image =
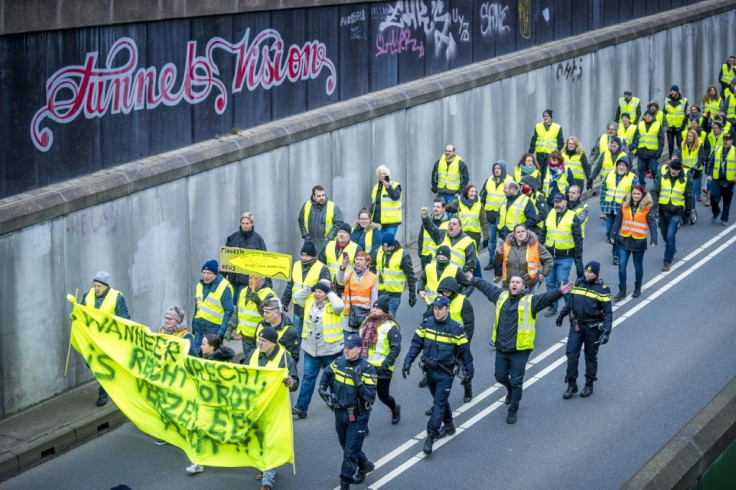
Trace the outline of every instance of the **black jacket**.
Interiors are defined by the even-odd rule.
[[[253,229],[249,232],[244,232],[240,229],[226,238],[226,247],[236,247],[246,249],[260,250],[267,251],[266,245],[261,235],[259,234]],[[226,277],[231,284],[236,285],[248,285],[248,275],[233,273],[228,273]]]
[[[565,304],[559,314],[559,318],[563,318],[572,312],[578,324],[582,327],[586,327],[596,324],[603,323],[606,332],[610,333],[612,328],[612,312],[610,288],[598,277],[591,283],[587,282],[585,278],[579,278],[571,293],[571,300]]]
[[[693,180],[686,177],[686,171],[683,169],[677,177],[673,177],[667,169],[655,179],[655,185],[651,192],[653,204],[653,208],[656,214],[662,213],[666,216],[678,215],[683,213],[689,217],[692,208],[693,194]],[[685,203],[684,208],[681,206],[675,206],[672,202],[659,206],[658,200],[661,193],[662,179],[671,179],[673,186],[675,181],[686,182],[684,199]]]
[[[573,213],[574,217],[572,223],[572,233],[574,244],[574,248],[570,249],[558,249],[555,247],[547,247],[545,243],[547,231],[546,226],[543,226],[538,236],[539,242],[549,251],[553,258],[564,258],[573,257],[575,261],[579,262],[582,261],[583,251],[583,241],[580,223],[580,221],[575,212],[567,208],[566,207],[564,212],[558,215],[553,208],[549,213],[555,213],[557,223],[558,225],[564,214],[568,212]]]
[[[421,219],[423,226],[432,238],[437,244],[441,244],[445,237],[445,236],[449,236],[447,230],[442,230],[435,225],[429,216]],[[465,264],[462,271],[473,271],[475,267],[476,255],[476,247],[474,241],[467,245],[464,251],[465,259]],[[461,231],[455,238],[450,237],[450,243],[454,244],[463,238],[468,235]]]
[[[467,374],[472,376],[474,372],[473,361],[467,337],[462,326],[457,322],[451,319],[449,313],[444,321],[438,321],[432,316],[424,319],[413,335],[409,351],[404,361],[404,366],[411,365],[422,351],[422,360],[429,369],[436,369],[451,373],[456,364],[456,360],[460,359]]]

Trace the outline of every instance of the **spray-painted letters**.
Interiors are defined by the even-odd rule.
[[[498,3],[482,3],[480,10],[480,14],[481,24],[480,28],[482,36],[486,38],[490,37],[494,34],[502,34],[510,32],[510,27],[506,23],[506,17],[508,10],[508,5],[504,6]]]
[[[391,28],[396,29],[408,29],[412,32],[422,27],[427,43],[434,43],[434,56],[438,57],[444,54],[448,61],[454,59],[457,51],[457,45],[451,31],[452,19],[450,12],[446,10],[443,0],[431,0],[431,8],[422,0],[403,0],[387,7],[385,15],[379,26],[379,34]],[[412,37],[418,37],[414,33]]]

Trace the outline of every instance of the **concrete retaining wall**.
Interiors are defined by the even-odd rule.
[[[297,254],[301,244],[295,217],[314,184],[323,184],[351,222],[361,206],[368,204],[376,166],[385,162],[404,189],[405,224],[397,237],[404,243],[417,239],[419,207],[430,204],[430,170],[446,143],[452,142],[470,165],[471,182],[482,185],[496,159],[515,163],[528,146],[534,124],[540,120],[542,110],[552,108],[566,135],[577,135],[588,149],[614,114],[617,97],[628,87],[644,100],[663,100],[670,85],[676,82],[689,100],[700,100],[708,84],[716,83],[718,69],[734,44],[736,17],[732,1],[716,1],[598,31],[591,35],[523,51],[507,59],[481,63],[258,128],[240,136],[208,142],[9,200],[0,207],[0,275],[6,283],[0,291],[0,367],[2,416],[6,416],[77,385],[91,377],[82,360],[73,353],[68,377],[63,376],[69,333],[67,292],[86,292],[97,269],[109,270],[113,286],[124,292],[133,318],[156,329],[168,304],[183,304],[189,313],[193,308],[193,288],[203,261],[214,257],[228,234],[236,229],[239,215],[246,209],[256,213],[256,230],[263,235],[270,250]],[[575,76],[564,77],[565,67],[574,65]],[[20,348],[32,340],[32,348]]]

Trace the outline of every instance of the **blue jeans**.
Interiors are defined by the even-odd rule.
[[[388,296],[389,300],[389,312],[392,316],[396,317],[398,309],[400,305],[401,301],[401,296],[399,295],[394,296],[379,292],[379,298],[382,296]]]
[[[295,406],[300,410],[307,412],[313,393],[320,370],[325,368],[338,357],[341,353],[326,356],[314,357],[305,352],[304,357],[303,376],[297,401]]]
[[[353,483],[355,474],[359,468],[363,468],[368,459],[362,450],[363,441],[367,430],[370,412],[355,414],[355,421],[351,423],[346,409],[339,409],[335,411],[335,426],[339,442],[343,450],[343,458],[340,475],[340,480],[343,482]]]
[[[692,179],[693,183],[693,202],[692,205],[694,210],[695,208],[696,199],[702,195],[702,174],[700,178],[695,179],[695,178]]]
[[[656,158],[646,159],[639,157],[637,158],[638,174],[638,178],[639,182],[642,186],[646,187],[646,183],[645,172],[648,167],[651,171],[653,176],[656,178],[658,169],[658,161]]]
[[[614,238],[614,242],[612,246],[612,255],[614,258],[618,256],[617,252],[618,248],[615,238],[611,234],[615,220],[616,214],[607,213],[605,223],[605,231],[607,239],[610,241],[611,238]]]
[[[619,271],[619,285],[621,289],[626,288],[627,280],[627,273],[626,271],[630,254],[633,255],[633,261],[635,269],[635,285],[641,285],[643,278],[643,262],[644,250],[640,251],[628,251],[623,248],[618,248],[619,256],[619,263],[618,267]]]
[[[439,433],[442,423],[448,424],[452,424],[452,411],[449,402],[449,397],[453,383],[454,377],[440,369],[427,369],[427,381],[430,392],[433,397],[433,404],[430,418],[427,424],[427,432],[429,436],[436,437]]]
[[[553,291],[558,288],[561,282],[568,284],[570,274],[574,261],[572,257],[567,258],[558,258],[554,259],[552,270],[546,278],[546,283],[547,291]],[[564,296],[565,302],[569,301],[570,293]],[[553,304],[556,309],[559,301],[555,301]]]
[[[497,223],[488,223],[489,235],[489,243],[488,250],[489,260],[489,264],[494,264],[494,256],[496,247],[497,235]]]
[[[392,233],[396,238],[396,235],[399,225],[382,225],[382,227],[380,231],[381,233],[381,237],[388,233]]]
[[[478,253],[479,248],[480,249],[481,245],[481,241],[479,238],[476,243],[475,265],[473,273],[474,278],[475,277],[482,277],[482,270],[480,264]],[[490,245],[490,240],[489,243]]]
[[[664,262],[670,264],[674,258],[676,247],[676,234],[681,222],[681,215],[679,214],[668,216],[661,212],[658,220],[661,234],[666,243],[664,257]]]
[[[276,469],[263,470],[263,477],[261,481],[261,486],[268,486],[273,488],[275,483]]]
[[[501,384],[511,393],[511,403],[509,409],[510,413],[518,410],[523,391],[523,383],[526,366],[531,351],[527,350],[526,351],[504,352],[496,349],[495,368],[495,379]]]
[[[596,381],[597,367],[597,356],[599,346],[595,344],[602,333],[596,328],[589,328],[579,327],[580,331],[575,331],[574,327],[570,326],[566,351],[567,361],[568,359],[565,383],[571,382],[576,380],[578,376],[578,368],[580,352],[584,346],[585,364],[586,366],[585,377],[588,382]]]

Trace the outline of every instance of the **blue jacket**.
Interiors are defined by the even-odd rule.
[[[370,405],[375,401],[376,393],[377,375],[374,367],[360,356],[354,361],[347,360],[343,354],[325,368],[320,383],[320,388],[325,389],[329,386],[332,392],[341,408],[354,407],[359,413],[370,410]]]
[[[612,328],[612,318],[611,291],[603,282],[600,278],[596,278],[592,283],[588,283],[585,278],[577,279],[577,281],[571,293],[571,300],[567,302],[558,315],[562,318],[572,313],[580,326],[584,327],[599,323],[603,323],[606,332],[610,333]]]
[[[437,369],[451,372],[456,364],[456,358],[461,360],[467,374],[473,376],[474,370],[472,355],[469,348],[469,343],[462,325],[451,319],[449,313],[444,321],[437,321],[433,315],[423,320],[412,338],[411,345],[404,362],[404,366],[411,365],[422,350],[422,360],[429,369]]]
[[[225,288],[221,298],[221,302],[224,309],[224,315],[222,325],[217,325],[201,318],[194,318],[192,324],[193,331],[199,331],[207,333],[217,333],[221,338],[226,333],[228,322],[234,310],[233,297],[230,288]],[[205,298],[211,293],[215,291],[223,278],[220,274],[208,285],[201,280],[200,281],[203,287],[203,298]],[[195,301],[194,312],[193,317],[196,317],[197,312],[196,299]]]

